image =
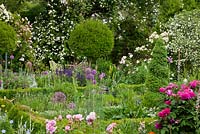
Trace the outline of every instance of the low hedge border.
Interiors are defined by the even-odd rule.
[[[6,112],[9,119],[14,121],[13,126],[13,128],[18,128],[18,124],[20,123],[19,121],[21,120],[23,125],[26,121],[29,124],[30,121],[32,125],[33,123],[34,128],[32,133],[37,133],[41,131],[42,130],[40,129],[45,130],[45,121],[46,119],[42,117],[41,117],[35,113],[31,111],[31,109],[27,106],[13,104],[11,100],[5,99],[1,99],[0,97],[0,103],[1,107],[3,105],[2,111],[3,109],[5,113]]]

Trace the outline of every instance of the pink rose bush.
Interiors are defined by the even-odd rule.
[[[174,134],[182,132],[188,132],[197,133],[199,132],[200,122],[199,124],[200,118],[199,111],[200,111],[199,107],[200,91],[200,81],[196,80],[192,80],[194,81],[189,82],[189,84],[183,84],[179,86],[171,82],[168,86],[159,88],[159,92],[164,95],[163,105],[160,105],[161,111],[158,112],[158,119],[156,123],[155,124],[155,128],[162,132],[162,134]]]

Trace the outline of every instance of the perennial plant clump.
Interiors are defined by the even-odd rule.
[[[200,117],[199,112],[200,110],[198,105],[200,92],[200,81],[196,80],[192,80],[189,84],[183,84],[179,87],[178,85],[171,83],[168,86],[159,88],[159,92],[165,95],[165,97],[163,101],[163,105],[159,107],[162,109],[158,114],[158,118],[159,118],[155,125],[156,128],[164,134],[174,134],[182,132],[187,132],[198,133],[199,131],[199,119]]]

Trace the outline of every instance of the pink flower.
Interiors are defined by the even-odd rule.
[[[69,120],[72,120],[72,115],[68,114],[67,116],[66,114],[66,118]]]
[[[62,119],[62,115],[59,115],[58,118],[59,121],[63,120]]]
[[[105,73],[101,73],[99,76],[100,81],[101,80],[105,77]]]
[[[173,63],[173,59],[170,55],[170,57],[167,57],[167,59],[169,63]]]
[[[161,129],[162,128],[162,124],[161,124],[157,122],[156,121],[155,128],[157,129]]]
[[[116,123],[112,123],[108,125],[106,129],[106,130],[109,134],[113,132],[114,126],[115,128],[117,124]]]
[[[81,114],[75,114],[77,115],[73,115],[73,119],[76,121],[82,121],[84,119]]]
[[[196,87],[199,82],[200,81],[194,80],[189,83],[189,84],[191,88],[196,88]]]
[[[164,109],[158,113],[158,116],[162,118],[164,118],[170,114],[170,108],[166,108]]]
[[[166,100],[165,103],[167,105],[171,105],[171,101],[170,100]]]
[[[71,127],[68,125],[65,126],[65,131],[67,132],[71,130]]]
[[[56,125],[56,121],[54,120],[49,120],[51,121],[47,121],[46,124],[46,129],[47,133],[53,134],[56,130],[57,129]]]
[[[90,125],[92,124],[95,119],[96,121],[96,113],[94,112],[90,112],[90,113],[86,118],[87,124]]]
[[[167,90],[166,89],[162,87],[158,90],[163,93]]]
[[[13,60],[14,59],[14,55],[10,55],[10,59]]]
[[[172,90],[166,90],[166,93],[168,96],[172,96],[173,93]]]
[[[182,100],[188,100],[196,96],[196,95],[193,91],[192,89],[187,89],[183,90],[179,90],[177,94],[178,94],[178,95],[181,99]]]

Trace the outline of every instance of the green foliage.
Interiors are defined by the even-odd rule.
[[[35,18],[39,16],[41,12],[42,13],[45,12],[46,8],[45,9],[45,5],[46,7],[45,2],[43,2],[39,0],[39,1],[34,2],[32,1],[28,1],[24,2],[24,3],[19,12],[20,14],[23,18],[27,17],[29,21],[33,23],[35,20]]]
[[[10,123],[8,118],[6,114],[7,113],[1,113],[0,111],[0,127],[1,133],[4,129],[5,131],[5,133],[8,134],[14,134],[14,129],[12,128],[12,124]]]
[[[155,46],[152,52],[152,59],[149,64],[148,67],[148,72],[147,77],[145,83],[148,89],[148,90],[153,91],[157,91],[159,88],[160,87],[164,85],[167,85],[169,78],[169,70],[167,60],[167,51],[163,40],[161,39],[157,39],[155,42]]]
[[[110,60],[102,59],[104,58],[99,58],[96,60],[96,64],[98,72],[102,72],[106,74],[107,76],[109,74],[109,70],[111,66],[113,66],[112,62]]]
[[[160,17],[160,20],[165,21],[167,21],[169,18],[174,16],[176,12],[177,13],[180,12],[183,7],[183,3],[182,0],[165,0],[160,2],[161,6],[160,8],[161,12],[161,13],[159,17]]]
[[[150,108],[158,106],[162,103],[163,103],[162,98],[163,100],[163,95],[161,95],[161,94],[156,92],[146,91],[142,96],[142,100],[141,104],[143,107],[147,107]]]
[[[16,48],[16,42],[17,40],[16,33],[13,28],[14,27],[12,27],[1,21],[0,22],[0,53],[3,54],[1,53],[11,52],[15,50]]]
[[[71,32],[70,37],[68,41],[70,49],[78,56],[85,56],[90,60],[96,60],[97,58],[104,57],[108,56],[111,52],[114,45],[114,36],[112,31],[104,24],[101,21],[95,20],[90,19],[83,22],[76,26],[74,30]]]

